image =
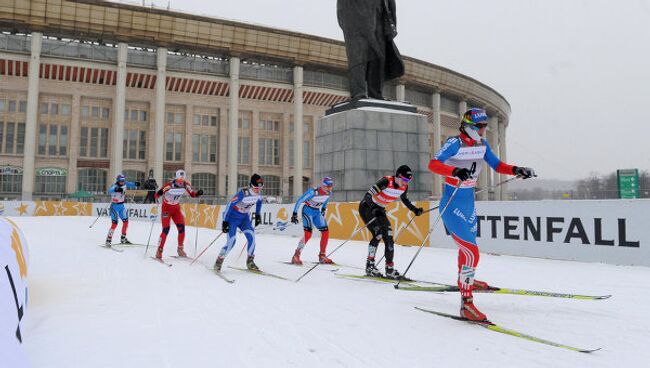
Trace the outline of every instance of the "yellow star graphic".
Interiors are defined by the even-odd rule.
[[[24,203],[20,203],[22,204],[14,209],[19,213],[20,216],[27,214],[28,206],[28,205]]]

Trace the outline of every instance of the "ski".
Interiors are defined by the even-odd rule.
[[[172,258],[185,261],[192,261],[192,258],[188,257],[184,257],[176,255],[172,255],[174,256],[169,256]]]
[[[480,322],[476,321],[472,321],[462,317],[445,313],[418,307],[414,307],[415,309],[443,317],[465,322],[483,327],[489,330],[500,333],[547,345],[583,353],[589,353],[600,350],[602,348],[592,349],[586,349],[578,348],[533,336],[514,330],[502,327],[490,321]]]
[[[510,295],[535,296],[561,298],[584,300],[601,300],[610,298],[612,295],[585,295],[562,293],[540,291],[520,289],[513,289],[505,288],[491,287],[487,289],[474,289],[474,292],[479,293],[505,294]],[[399,287],[398,290],[415,291],[440,292],[458,292],[461,290],[456,286],[451,285],[429,286],[408,285],[403,287]]]
[[[342,278],[357,280],[374,281],[384,283],[394,283],[399,280],[384,277],[380,277],[364,275],[342,274],[335,274]],[[409,284],[417,281],[406,278],[401,282],[404,283]]]
[[[224,281],[228,283],[232,284],[236,281],[233,279],[231,279],[227,277],[219,271],[217,271],[212,267],[210,267],[206,266],[207,269],[216,275]]]
[[[284,280],[288,280],[287,278],[260,270],[258,271],[252,270],[245,268],[236,267],[232,266],[228,266],[229,268],[245,272],[247,272],[260,275],[274,278]]]
[[[123,249],[114,247],[114,245],[108,246],[105,244],[99,244],[100,247],[104,247],[103,248],[112,250],[116,252],[120,252],[120,253],[124,251]]]
[[[151,259],[161,264],[165,265],[169,267],[172,267],[173,265],[164,261],[164,260],[156,258],[157,257],[152,256]]]
[[[280,263],[292,266],[299,267],[303,268],[308,266],[304,265],[299,265],[292,263],[289,261],[277,261]],[[333,269],[325,269],[325,271],[332,272],[336,272],[340,270],[340,268],[335,268]],[[338,266],[338,264],[329,264],[329,266]]]

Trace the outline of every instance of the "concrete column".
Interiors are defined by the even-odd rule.
[[[462,118],[462,115],[466,112],[468,108],[467,105],[467,101],[463,100],[461,101],[460,101],[458,106],[459,112],[459,114]]]
[[[150,158],[150,167],[153,168],[155,179],[160,186],[164,185],[163,171],[164,153],[164,139],[165,117],[166,95],[166,72],[167,50],[166,48],[161,47],[157,49],[157,69],[155,89],[154,108],[153,150],[153,154]]]
[[[124,126],[125,94],[126,90],[127,61],[128,45],[125,43],[118,43],[118,49],[116,87],[115,97],[113,103],[113,125],[111,128],[112,131],[111,138],[112,136],[110,160],[111,174],[108,179],[109,183],[113,181],[117,174],[122,173]]]
[[[507,163],[506,138],[506,120],[498,123],[499,139],[499,156],[500,160]],[[500,185],[500,200],[508,200],[507,189],[507,185]],[[500,177],[500,181],[505,181],[508,177],[508,175],[503,175],[503,173]]]
[[[239,89],[240,83],[239,79],[240,63],[240,58],[236,57],[232,57],[230,60],[230,86],[229,90],[230,104],[229,122],[228,129],[228,172],[227,195],[234,195],[237,191],[237,157],[239,104]]]
[[[193,157],[193,127],[194,123],[193,118],[193,105],[188,103],[185,107],[185,136],[184,159],[184,168],[188,176],[188,180],[191,180]]]
[[[441,102],[441,94],[437,92],[432,95],[433,128],[432,147],[433,151],[432,156],[440,150],[441,146],[441,110],[440,106]],[[439,199],[442,195],[442,176],[433,173],[433,189],[432,194],[434,199]]]
[[[283,121],[282,125],[283,129],[282,142],[282,152],[281,160],[282,166],[282,174],[281,181],[282,189],[281,187],[283,197],[287,197],[291,195],[289,192],[289,178],[291,175],[289,160],[289,145],[291,140],[290,133],[290,114],[283,114]]]
[[[31,39],[31,55],[29,64],[27,105],[25,135],[23,170],[22,193],[22,200],[31,200],[34,191],[35,165],[36,141],[37,137],[36,132],[38,107],[39,101],[39,84],[40,56],[42,41],[42,33],[33,31]]]
[[[251,146],[251,167],[252,173],[259,173],[259,131],[260,133],[259,125],[260,117],[259,110],[255,109],[252,113],[251,130],[250,142]]]
[[[404,102],[406,100],[405,93],[405,85],[403,84],[397,84],[396,87],[396,100],[400,102]]]
[[[294,159],[294,192],[292,195],[294,200],[298,198],[302,193],[303,161],[303,66],[295,66],[293,71],[294,77]]]
[[[226,185],[226,174],[227,176],[226,162],[228,150],[227,149],[227,136],[228,128],[226,122],[227,114],[225,110],[220,108],[219,111],[218,140],[217,173],[217,196],[227,196]]]
[[[68,148],[69,147],[68,153],[69,157],[68,168],[68,173],[66,185],[66,191],[69,193],[73,193],[77,191],[77,163],[79,151],[80,129],[80,112],[81,106],[80,102],[81,96],[77,94],[72,95],[71,112],[71,124],[69,130]]]

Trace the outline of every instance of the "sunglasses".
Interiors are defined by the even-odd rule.
[[[406,183],[410,182],[412,178],[406,177],[400,175],[399,178]]]
[[[472,128],[473,129],[477,131],[481,129],[486,128],[488,124],[480,123],[476,124],[470,125]]]

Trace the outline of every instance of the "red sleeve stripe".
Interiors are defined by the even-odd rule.
[[[513,175],[513,170],[514,166],[507,164],[503,162],[500,162],[496,169],[497,172],[502,174]]]
[[[452,171],[453,173],[454,167],[453,166],[447,165],[442,162],[438,160],[431,160],[428,167],[430,171],[437,174],[445,176],[452,176]]]

